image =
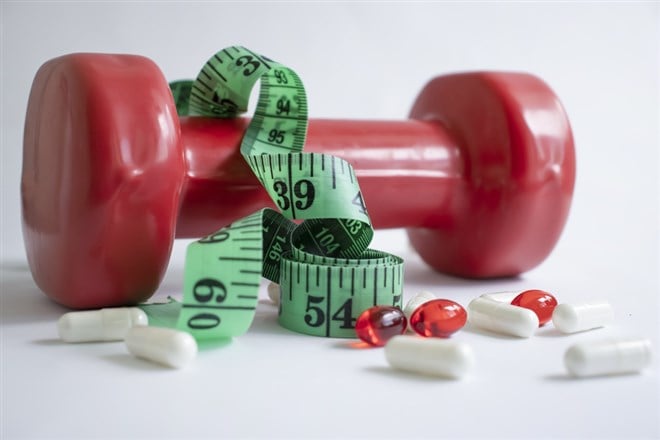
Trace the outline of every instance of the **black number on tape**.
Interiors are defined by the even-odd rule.
[[[358,206],[361,213],[365,214],[367,213],[366,208],[361,192],[358,192],[352,201],[352,204]]]
[[[207,278],[197,281],[193,288],[193,295],[196,300],[201,303],[207,303],[215,298],[215,302],[221,303],[227,298],[227,290],[223,283],[215,279]]]
[[[249,76],[255,72],[261,65],[259,61],[256,61],[254,57],[250,55],[244,55],[236,59],[236,65],[240,67],[241,66],[247,66],[243,72],[243,76]]]
[[[352,298],[348,298],[343,304],[333,315],[331,320],[342,322],[340,328],[345,329],[351,329],[355,327],[355,320],[352,316]]]
[[[273,129],[269,131],[268,137],[268,141],[271,142],[278,144],[282,144],[284,142],[285,138],[285,133],[283,130]]]
[[[281,98],[277,101],[276,106],[277,107],[276,114],[279,115],[284,114],[289,115],[290,113],[290,100],[289,100],[285,98]]]
[[[276,69],[274,71],[274,75],[276,78],[278,84],[288,84],[288,80],[286,75],[283,71]]]
[[[200,243],[207,244],[223,242],[229,238],[229,234],[228,232],[224,230],[220,230],[213,234],[202,238],[197,241]]]
[[[315,190],[314,186],[312,182],[306,179],[298,180],[294,185],[293,191],[296,198],[300,199],[304,199],[304,202],[299,200],[295,202],[296,209],[303,210],[307,209],[313,204],[315,196]]]
[[[190,328],[200,330],[207,330],[215,327],[219,325],[221,321],[219,317],[211,313],[200,313],[190,318],[187,323]]]
[[[276,194],[281,198],[277,200],[277,204],[281,210],[285,211],[289,209],[290,205],[290,200],[287,196],[288,190],[288,185],[283,181],[279,180],[274,182],[273,188]]]
[[[323,302],[325,298],[323,297],[308,295],[307,300],[306,313],[304,317],[305,323],[311,327],[319,327],[323,325],[325,321],[325,314],[322,308],[315,306],[315,305]]]

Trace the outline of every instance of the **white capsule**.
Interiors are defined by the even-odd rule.
[[[280,294],[281,290],[279,284],[272,282],[268,285],[267,290],[267,292],[269,297],[274,304],[277,305],[280,303]]]
[[[614,318],[614,314],[612,306],[607,301],[601,301],[597,302],[589,302],[577,304],[560,304],[556,306],[553,312],[552,319],[553,325],[559,330],[564,333],[573,333],[588,330],[605,326],[610,324]]]
[[[433,300],[438,298],[432,293],[427,291],[421,291],[408,301],[404,307],[403,312],[406,318],[409,323],[411,316],[416,309],[423,304],[429,301]]]
[[[468,306],[468,319],[471,324],[481,328],[495,332],[526,338],[531,337],[539,326],[539,321],[537,315],[531,310],[506,303],[479,297],[471,301]]]
[[[523,291],[505,291],[503,292],[496,292],[483,294],[479,297],[488,299],[499,302],[512,303],[510,302]]]
[[[58,321],[58,331],[60,339],[66,342],[87,342],[110,341],[122,341],[130,327],[148,325],[147,315],[140,309],[136,307],[122,307],[120,308],[108,308],[97,310],[70,312],[62,315]]]
[[[388,341],[384,349],[387,362],[394,368],[420,374],[458,379],[462,378],[474,368],[474,356],[471,348],[467,344],[436,338],[425,338],[408,335],[398,335]]]
[[[186,365],[196,357],[198,351],[198,347],[194,338],[188,333],[169,328],[153,327],[133,327],[127,334],[125,339],[127,348],[130,353],[137,357],[175,368],[180,368]]]
[[[570,374],[578,377],[638,373],[651,364],[651,342],[647,339],[612,339],[600,341],[576,343],[565,352],[564,361],[566,367]]]

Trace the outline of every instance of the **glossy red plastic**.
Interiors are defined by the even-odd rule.
[[[363,341],[373,346],[384,346],[388,340],[397,335],[405,333],[407,322],[406,318],[402,310],[396,307],[379,305],[370,308],[362,312],[356,320],[355,328],[357,336]]]
[[[413,313],[410,318],[410,326],[418,335],[426,337],[438,337],[447,338],[457,331],[464,327],[467,320],[467,312],[461,305],[453,301],[445,299],[435,299],[427,302],[418,307]]]
[[[522,292],[511,301],[511,304],[517,306],[526,308],[532,310],[537,316],[539,320],[539,327],[544,325],[551,320],[553,312],[558,303],[555,297],[550,293],[540,290],[528,290]]]
[[[94,308],[132,304],[148,299],[157,288],[167,266],[174,234],[185,165],[176,111],[164,77],[154,63],[143,57],[80,54],[65,56],[49,61],[40,68],[33,83],[26,116],[21,190],[24,234],[29,264],[36,284],[55,301],[72,308]]]
[[[151,60],[128,55],[71,54],[46,62],[36,74],[29,100],[25,125],[22,194],[24,234],[29,263],[36,283],[48,296],[69,307],[86,308],[131,304],[148,298],[156,289],[165,271],[174,237],[200,237],[258,209],[274,205],[239,153],[240,140],[249,119],[221,120],[195,117],[178,119],[166,79]],[[540,79],[528,74],[479,72],[437,77],[422,90],[407,121],[378,121],[310,120],[306,151],[323,151],[349,160],[355,168],[374,228],[407,227],[412,244],[428,264],[440,271],[468,277],[514,276],[539,264],[552,250],[566,221],[574,183],[575,163],[571,131],[565,114],[554,93]]]

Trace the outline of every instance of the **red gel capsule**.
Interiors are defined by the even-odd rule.
[[[467,312],[461,305],[453,301],[445,299],[437,299],[426,302],[416,309],[411,316],[410,321],[411,328],[418,334],[425,337],[442,337],[447,338],[464,326],[467,320]]]
[[[517,306],[526,308],[532,310],[537,316],[539,320],[539,327],[550,321],[554,310],[558,303],[555,297],[549,293],[541,290],[528,290],[522,292],[511,301],[511,304]]]
[[[406,318],[402,310],[395,306],[373,306],[361,313],[356,322],[355,329],[358,337],[363,341],[374,346],[384,346],[388,340],[397,335],[403,334],[406,330],[407,322]]]

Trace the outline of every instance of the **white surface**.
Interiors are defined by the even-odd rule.
[[[245,3],[54,3],[2,2],[0,12],[2,23],[2,146],[2,290],[0,438],[38,438],[355,438],[536,438],[659,438],[659,346],[658,173],[659,3],[620,4],[360,3],[287,4]],[[551,85],[567,109],[576,139],[578,174],[574,202],[567,227],[555,251],[540,267],[516,279],[475,281],[452,278],[430,271],[408,247],[402,231],[378,231],[373,245],[406,258],[405,301],[423,288],[466,305],[472,298],[486,292],[539,288],[555,293],[561,303],[607,298],[616,310],[614,326],[565,337],[548,325],[530,339],[509,338],[467,328],[452,337],[473,347],[477,364],[472,375],[464,381],[429,379],[396,372],[387,367],[382,349],[356,349],[349,341],[309,337],[290,333],[278,326],[263,284],[257,316],[250,331],[228,346],[201,353],[190,367],[180,371],[165,369],[131,357],[122,343],[66,344],[57,341],[56,319],[65,311],[38,292],[25,265],[20,228],[19,189],[23,119],[31,80],[40,64],[53,57],[73,51],[126,52],[153,57],[170,79],[193,76],[210,55],[231,43],[244,45],[294,67],[305,81],[312,117],[403,118],[421,86],[434,75],[472,69],[522,70],[535,73]],[[576,380],[568,378],[562,362],[564,352],[572,343],[611,336],[649,336],[656,356],[651,367],[641,375]],[[176,293],[181,289],[184,242],[177,242],[170,269],[158,295]]]

